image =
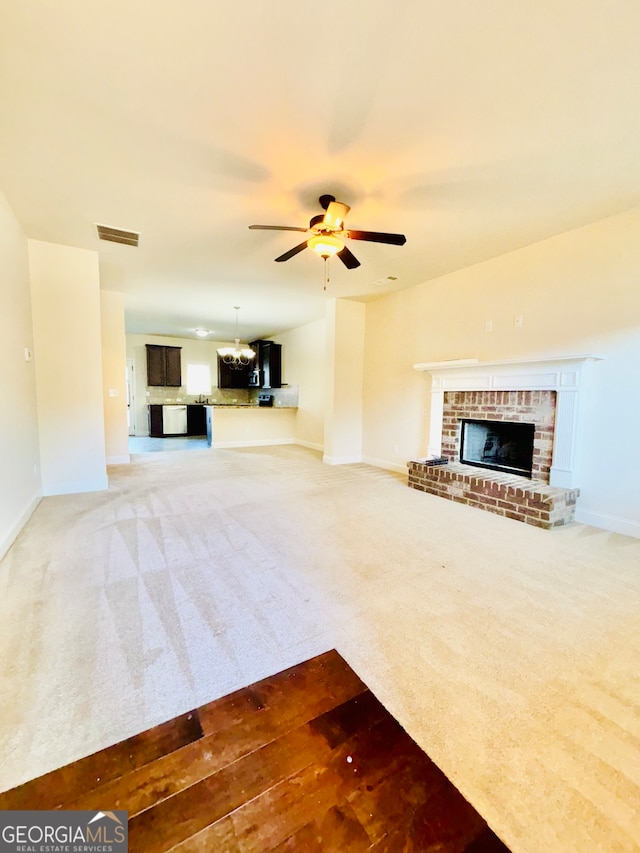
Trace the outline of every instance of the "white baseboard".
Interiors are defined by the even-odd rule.
[[[314,450],[322,452],[324,449],[324,445],[312,442],[310,442],[300,439],[295,439],[295,444]]]
[[[403,474],[408,474],[407,464],[406,463],[402,465],[385,460],[372,457],[365,456],[361,459],[365,463],[380,468],[392,471]]]
[[[292,444],[295,443],[293,438],[281,438],[279,439],[242,440],[238,441],[220,441],[212,443],[212,448],[219,449],[223,449],[260,446],[266,446]]]
[[[106,465],[130,464],[130,454],[121,454],[123,455],[107,456],[106,461]]]
[[[352,464],[361,463],[362,459],[361,455],[357,455],[340,457],[330,457],[325,454],[322,459],[323,463],[331,465],[335,465]]]
[[[613,516],[585,511],[577,507],[575,517],[577,522],[633,537],[640,538],[640,523],[632,520]]]
[[[18,535],[29,519],[39,504],[42,498],[41,494],[36,494],[28,504],[17,520],[7,532],[3,536],[0,540],[0,559],[6,554]]]

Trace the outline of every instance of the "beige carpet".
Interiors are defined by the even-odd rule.
[[[363,465],[329,467],[313,451],[286,446],[244,450],[192,451],[134,456],[132,464],[110,469],[110,492],[45,499],[0,566],[1,738],[0,790],[15,785],[334,646],[516,853],[590,853],[640,850],[640,541],[578,525],[550,533],[412,490],[402,477]]]

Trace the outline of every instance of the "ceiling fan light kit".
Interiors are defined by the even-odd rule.
[[[329,203],[324,219],[325,227],[330,228],[341,229],[343,225],[344,220],[350,209],[348,205],[338,202],[334,200]]]
[[[350,209],[348,205],[336,201],[332,195],[322,195],[319,199],[320,204],[326,213],[313,216],[310,221],[308,229],[295,226],[251,225],[249,229],[311,232],[311,237],[304,242],[287,251],[275,259],[276,262],[285,262],[308,247],[313,250],[326,261],[329,257],[336,255],[348,269],[354,269],[361,264],[344,243],[345,238],[396,245],[405,245],[406,237],[402,234],[379,232],[350,230],[345,228],[344,221]]]
[[[323,258],[331,257],[341,251],[344,247],[344,243],[339,239],[331,235],[320,235],[310,238],[307,245]]]

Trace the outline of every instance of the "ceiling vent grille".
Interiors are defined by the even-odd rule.
[[[112,242],[138,247],[139,233],[114,228],[96,224],[99,239]]]

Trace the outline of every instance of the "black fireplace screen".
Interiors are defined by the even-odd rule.
[[[462,419],[461,426],[460,461],[468,464],[530,477],[532,473],[533,447],[535,424]]]

